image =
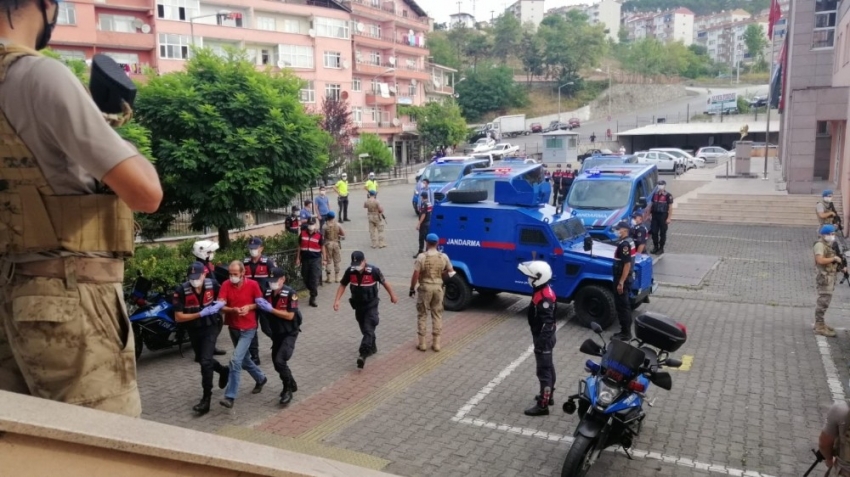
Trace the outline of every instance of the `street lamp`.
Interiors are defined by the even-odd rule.
[[[566,86],[573,85],[574,85],[574,82],[568,82],[558,87],[558,120],[559,126],[558,126],[560,129],[561,115],[561,89]]]
[[[610,122],[611,114],[611,105],[612,83],[612,78],[610,70],[610,64],[606,68],[606,73],[608,77],[608,119]],[[594,70],[599,73],[604,72],[598,68]]]
[[[189,18],[190,24],[191,44],[193,48],[195,47],[194,24],[194,20],[212,17],[218,17],[216,18],[224,17],[228,17],[234,14],[228,10],[219,10],[218,12],[211,14],[207,14],[193,17]]]
[[[378,112],[378,103],[377,97],[378,91],[373,90],[374,102],[374,108],[377,114],[378,113],[378,117],[376,121],[376,135],[378,132],[381,116],[380,112]],[[386,75],[395,71],[395,67],[391,67],[383,72],[375,76],[370,79],[370,84],[376,79],[382,76]],[[362,176],[362,170],[361,173]]]

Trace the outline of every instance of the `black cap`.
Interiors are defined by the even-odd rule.
[[[629,229],[630,225],[628,221],[622,220],[620,221],[614,225],[614,229]]]
[[[263,240],[259,237],[253,237],[249,240],[248,244],[248,248],[250,249],[254,249],[258,248],[263,245]]]
[[[351,255],[351,266],[358,266],[362,264],[362,263],[365,259],[364,253],[361,251],[354,251]]]
[[[197,280],[203,275],[206,270],[205,264],[196,261],[189,267],[188,272],[188,276],[190,280]]]
[[[637,210],[633,212],[632,217],[634,218],[643,217],[643,212]]]
[[[665,185],[667,184],[665,180],[660,180],[659,182],[658,180],[658,185]]]
[[[285,271],[282,268],[278,267],[272,267],[269,271],[269,278],[274,279],[276,279],[282,277],[286,277]]]

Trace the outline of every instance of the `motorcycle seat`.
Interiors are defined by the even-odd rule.
[[[653,348],[646,347],[639,348],[644,352],[645,356],[644,365],[649,369],[656,369],[658,365],[658,356],[655,350],[651,349]]]

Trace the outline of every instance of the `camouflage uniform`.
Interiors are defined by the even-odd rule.
[[[123,258],[132,255],[134,248],[134,224],[132,211],[117,196],[84,192],[79,195],[58,195],[48,181],[33,152],[10,123],[8,113],[21,115],[21,111],[0,111],[0,180],[6,185],[0,193],[0,331],[0,389],[136,417],[142,413],[136,378],[134,341],[123,297]],[[22,47],[0,45],[0,86],[6,80],[8,69],[18,60],[39,53]],[[124,120],[106,118],[107,122],[119,124]]]
[[[382,248],[386,247],[384,236],[384,224],[382,221],[379,202],[374,197],[370,197],[366,202],[364,206],[367,210],[367,216],[369,224],[369,228],[372,248]]]
[[[326,222],[322,229],[324,240],[325,254],[326,260],[333,262],[334,272],[333,282],[339,282],[339,276],[341,257],[340,251],[341,251],[340,237],[342,236],[342,228],[336,220]],[[330,263],[325,264],[326,282],[331,284],[331,272]]]
[[[827,336],[834,336],[835,334],[833,330],[825,324],[824,317],[832,299],[835,283],[835,278],[838,264],[834,263],[824,265],[817,264],[817,269],[816,286],[818,295],[816,303],[815,318],[815,333]],[[827,259],[831,259],[837,256],[832,246],[823,240],[819,240],[813,247],[813,252],[815,256],[820,255]]]
[[[433,351],[440,351],[441,347],[440,338],[442,326],[443,301],[444,297],[443,281],[442,274],[450,268],[450,262],[447,255],[432,248],[418,255],[413,268],[420,273],[417,303],[418,350],[426,351],[427,318],[430,312],[432,320],[432,334],[433,338],[432,347]]]

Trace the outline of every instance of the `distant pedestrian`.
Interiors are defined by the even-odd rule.
[[[563,185],[564,173],[562,169],[562,165],[560,163],[556,165],[556,170],[551,176],[552,184],[553,206],[557,206],[559,194]]]
[[[338,194],[339,222],[350,221],[348,217],[349,191],[348,189],[349,185],[347,179],[347,173],[343,173],[340,180],[334,185],[334,191]]]
[[[314,203],[316,211],[320,218],[320,228],[327,221],[327,217],[330,211],[329,199],[326,194],[326,186],[321,186],[319,190],[319,195],[315,199]]]
[[[367,199],[372,191],[374,195],[377,196],[378,184],[375,174],[371,171],[368,175],[368,180],[364,184],[364,189],[367,193]]]
[[[595,133],[592,133],[590,137],[590,142],[593,144],[595,144],[596,140],[596,136]]]
[[[304,200],[302,209],[300,210],[299,217],[302,223],[306,223],[309,219],[315,215],[312,199],[308,199]]]

